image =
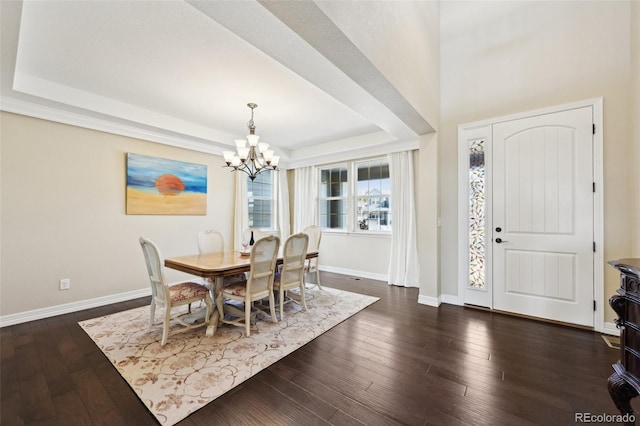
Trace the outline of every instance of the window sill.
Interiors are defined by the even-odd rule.
[[[360,237],[371,238],[391,238],[392,234],[389,232],[377,232],[373,231],[369,232],[359,232],[351,231],[351,232],[344,230],[327,230],[323,229],[322,231],[323,235],[332,236],[330,235],[337,236]]]

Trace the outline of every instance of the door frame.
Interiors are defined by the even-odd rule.
[[[593,194],[594,212],[593,235],[596,249],[594,253],[594,300],[596,301],[594,313],[594,330],[598,332],[604,332],[604,314],[605,310],[604,291],[604,211],[603,202],[604,198],[603,167],[603,97],[590,99],[521,113],[458,125],[458,296],[461,305],[465,303],[465,293],[469,281],[468,270],[468,210],[469,206],[468,197],[468,142],[470,135],[479,134],[486,134],[490,145],[493,125],[498,123],[541,115],[586,107],[592,107],[593,121],[595,125],[595,132],[593,136],[593,177],[596,190]],[[486,202],[489,207],[487,218],[490,226],[490,207],[493,201],[490,186],[486,194]],[[491,241],[493,237],[493,228],[485,224],[485,235],[486,241]],[[487,261],[485,268],[487,280],[491,280],[492,272],[492,265]],[[491,160],[485,162],[488,175],[491,176]],[[493,300],[489,308],[493,308]],[[489,243],[485,247],[492,247]],[[491,259],[490,252],[487,259]]]

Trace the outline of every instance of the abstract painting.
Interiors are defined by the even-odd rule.
[[[207,166],[203,165],[131,153],[127,153],[126,214],[157,215],[206,215],[207,183]]]

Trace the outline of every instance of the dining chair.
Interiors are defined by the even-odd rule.
[[[302,233],[292,234],[286,241],[283,250],[283,263],[280,272],[275,275],[274,282],[274,291],[278,292],[280,320],[284,319],[284,304],[297,300],[290,298],[285,301],[286,292],[293,289],[299,289],[300,295],[300,301],[306,312],[307,309],[305,295],[305,285],[304,281],[305,265],[305,261],[309,239],[309,235]]]
[[[273,322],[277,322],[273,286],[277,257],[280,241],[277,236],[270,235],[260,239],[252,246],[250,254],[250,270],[246,281],[224,285],[215,299],[220,313],[220,322],[245,327],[246,337],[250,337],[250,330],[253,302],[264,299],[268,297],[271,317]],[[228,318],[224,315],[224,299],[244,302],[244,317]]]
[[[224,237],[219,231],[211,229],[200,231],[198,234],[197,240],[199,252],[199,254],[220,252],[224,251]]]
[[[315,225],[307,226],[303,231],[303,233],[307,234],[309,237],[308,251],[319,251],[319,248],[321,240],[322,232],[320,227]],[[307,274],[315,273],[315,283],[321,291],[322,289],[320,278],[319,263],[319,255],[318,257],[307,259],[305,267],[305,279]]]
[[[208,230],[200,231],[198,234],[198,247],[200,255],[201,254],[222,252],[225,250],[224,239],[223,235],[217,230],[210,229]],[[243,281],[247,279],[244,273],[240,273],[234,275],[223,277],[223,285],[225,285],[234,282]],[[205,283],[213,289],[214,287],[214,282],[210,279],[205,279]]]
[[[150,281],[152,293],[150,308],[150,317],[149,330],[155,323],[156,307],[162,310],[162,320],[163,328],[161,346],[165,345],[169,336],[207,325],[213,310],[213,304],[209,289],[201,284],[190,282],[182,282],[169,285],[166,281],[163,269],[163,262],[158,247],[150,240],[140,237],[139,242],[142,248]],[[181,311],[172,315],[172,309],[198,301],[204,301],[206,308],[204,322],[196,321],[190,323],[185,321],[187,316],[192,315],[189,311]],[[172,321],[183,327],[170,331]]]

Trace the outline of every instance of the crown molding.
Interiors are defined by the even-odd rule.
[[[218,156],[222,156],[222,151],[229,148],[172,133],[156,131],[92,116],[85,114],[12,97],[0,96],[0,111],[8,112],[103,132],[129,137]],[[398,141],[387,133],[382,131],[358,137],[329,142],[310,148],[287,153],[282,152],[281,169],[290,169],[307,166],[325,164],[341,161],[347,159],[352,160],[391,153],[419,149],[419,140]]]
[[[297,158],[291,158],[287,163],[287,168],[291,169],[308,166],[334,163],[349,160],[355,160],[369,157],[385,155],[390,153],[407,151],[419,149],[419,140],[397,141],[393,140],[376,145],[362,146],[349,145],[345,140],[341,149],[333,149],[332,142],[316,146],[317,150],[322,150],[323,153],[316,152],[301,158],[298,154]]]
[[[10,97],[2,96],[0,100],[0,110],[41,119],[114,134],[158,143],[205,153],[221,156],[223,148],[182,136],[155,131],[115,122],[40,104]]]

